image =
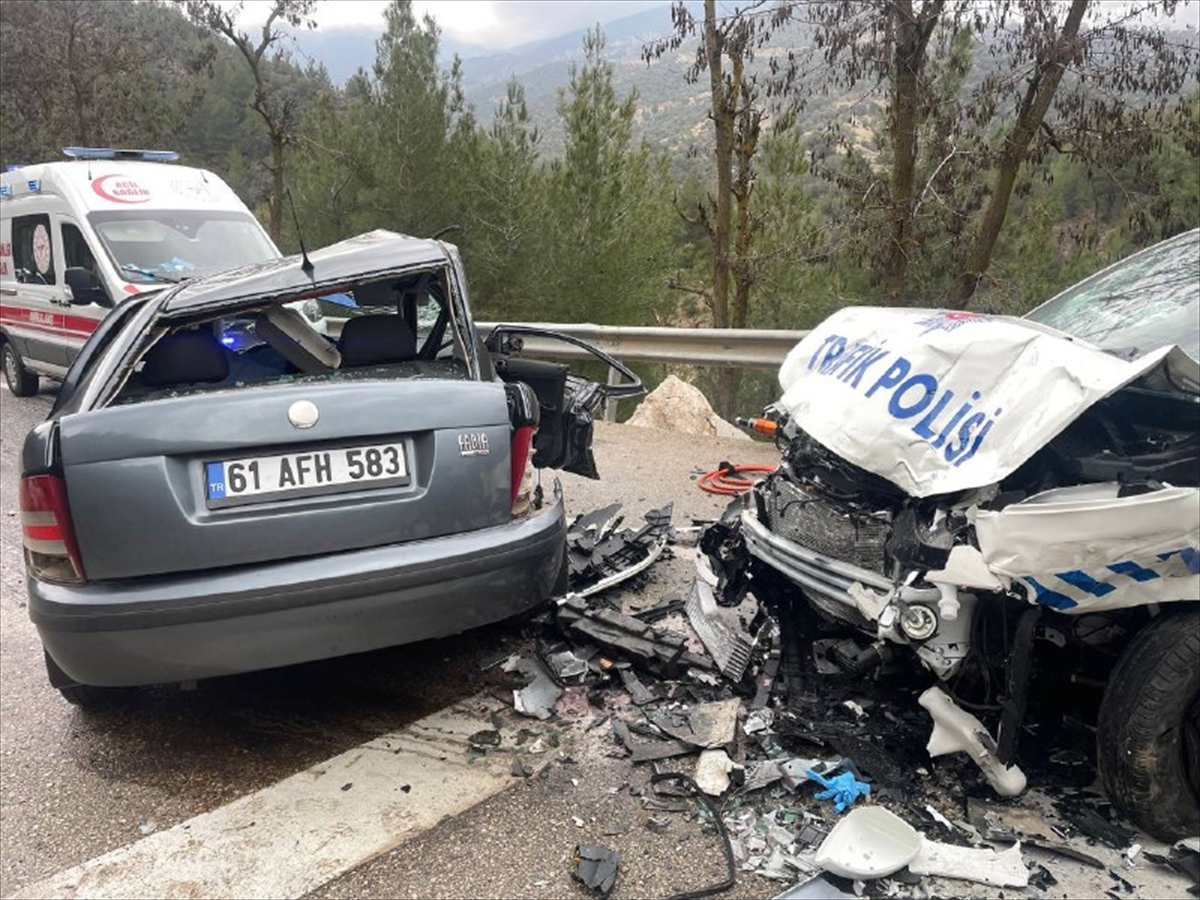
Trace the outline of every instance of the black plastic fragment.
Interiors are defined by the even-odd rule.
[[[575,851],[575,859],[576,867],[572,875],[588,888],[599,892],[602,897],[607,897],[615,884],[622,858],[619,852],[603,845],[587,844],[578,844]]]
[[[658,784],[673,782],[687,789],[705,804],[711,814],[716,829],[723,842],[723,850],[727,868],[726,878],[711,886],[671,896],[668,900],[685,900],[716,895],[725,891],[734,886],[736,882],[736,869],[732,846],[720,809],[712,799],[701,791],[692,778],[682,773],[666,772],[653,774],[649,782],[657,789]]]

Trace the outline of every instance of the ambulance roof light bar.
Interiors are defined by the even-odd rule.
[[[63,152],[68,158],[75,159],[100,160],[136,160],[152,162],[176,162],[181,156],[178,152],[166,150],[126,149],[75,147],[64,147]]]

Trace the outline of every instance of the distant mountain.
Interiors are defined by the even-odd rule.
[[[487,53],[482,47],[442,37],[440,48],[443,63],[448,66],[456,53],[462,60],[465,95],[483,124],[490,121],[497,103],[504,98],[508,81],[515,75],[525,88],[529,110],[543,137],[543,151],[552,157],[562,151],[562,130],[556,114],[558,91],[569,83],[569,65],[582,61],[582,43],[587,29],[579,29],[561,35],[524,44],[503,52]],[[636,87],[640,98],[638,131],[654,143],[674,145],[675,126],[663,128],[663,118],[673,111],[694,107],[693,94],[703,99],[704,89],[686,85],[682,76],[695,50],[681,50],[676,58],[659,61],[648,67],[641,57],[643,45],[671,30],[670,3],[609,22],[602,26],[606,41],[605,55],[614,65],[614,82],[620,97]],[[375,44],[382,31],[369,26],[296,32],[293,53],[298,63],[322,62],[335,85],[342,86],[359,67],[370,70],[375,58]],[[689,126],[704,119],[703,106],[688,113]],[[697,2],[695,14],[703,14]]]
[[[305,30],[294,33],[293,55],[302,66],[310,61],[324,64],[333,83],[341,88],[360,67],[369,71],[375,61],[376,43],[382,33],[382,28],[369,26],[352,26],[354,27]],[[440,52],[447,66],[456,53],[461,57],[485,57],[489,51],[482,46],[449,38],[443,35],[440,42]]]

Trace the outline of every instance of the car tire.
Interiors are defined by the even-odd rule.
[[[1128,645],[1110,675],[1100,709],[1097,737],[1097,758],[1102,779],[1112,801],[1141,828],[1162,840],[1174,841],[1200,833],[1200,607],[1162,615],[1149,622]]]
[[[128,693],[123,689],[82,684],[75,681],[60,668],[44,650],[44,657],[48,678],[51,684],[67,702],[82,709],[96,709],[110,706]]]
[[[15,396],[22,397],[32,396],[38,392],[40,380],[38,375],[27,370],[18,352],[11,342],[6,340],[3,344],[1,352],[5,380],[10,390]]]

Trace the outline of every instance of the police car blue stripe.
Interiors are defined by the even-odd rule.
[[[1028,582],[1035,590],[1035,602],[1041,605],[1059,609],[1069,609],[1078,605],[1076,601],[1062,594],[1045,587],[1034,578],[1026,576],[1024,580]]]
[[[1083,571],[1075,570],[1071,571],[1056,573],[1057,577],[1074,587],[1099,598],[1111,593],[1117,589],[1113,585],[1098,581]]]
[[[1108,569],[1116,573],[1125,575],[1133,579],[1138,582],[1147,582],[1161,577],[1157,571],[1143,567],[1132,561],[1123,561],[1106,566]]]

